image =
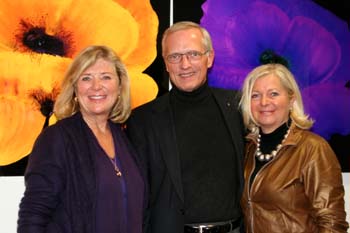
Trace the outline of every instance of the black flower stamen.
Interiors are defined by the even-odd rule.
[[[270,49],[266,49],[261,55],[259,59],[260,63],[263,64],[267,64],[276,63],[281,64],[288,68],[289,68],[289,62],[283,57],[279,55],[272,50]]]
[[[61,56],[65,55],[64,46],[64,44],[60,39],[50,35],[47,35],[44,28],[40,28],[36,27],[32,28],[23,34],[23,38],[22,40],[23,44],[29,48],[33,51],[39,53],[43,53],[53,55],[57,55]]]
[[[345,83],[345,88],[350,89],[350,80]]]
[[[36,105],[38,105],[41,113],[45,116],[45,122],[43,128],[47,127],[49,123],[50,118],[53,113],[54,104],[59,91],[57,87],[56,87],[54,88],[53,88],[51,93],[46,92],[42,89],[41,88],[33,90],[29,95],[30,97],[34,99]]]

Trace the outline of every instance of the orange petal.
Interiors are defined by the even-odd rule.
[[[127,65],[130,63],[135,66],[140,65],[139,69],[143,71],[145,67],[147,67],[153,62],[157,55],[156,46],[158,30],[159,21],[157,15],[153,9],[149,0],[140,1],[120,0],[114,0],[130,12],[132,16],[136,19],[138,25],[139,35],[139,39],[135,49],[132,54],[129,55],[126,61]],[[140,54],[144,54],[148,56],[140,56]]]
[[[158,88],[155,82],[146,74],[140,74],[138,71],[134,72],[131,70],[129,70],[129,73],[132,77],[130,81],[131,91],[131,98],[132,108],[136,107],[152,100],[156,97],[158,90]]]
[[[0,77],[0,94],[13,95],[27,97],[30,90],[40,87],[45,91],[50,92],[54,86],[59,85],[59,84],[71,59],[60,58],[62,57],[39,54],[35,54],[31,55],[26,53],[8,52],[0,52],[0,68],[1,72]]]
[[[0,120],[0,165],[3,166],[13,163],[21,159],[30,153],[35,140],[42,128],[45,120],[41,113],[34,108],[32,102],[28,99],[20,98],[13,96],[0,96],[0,113],[1,111]]]

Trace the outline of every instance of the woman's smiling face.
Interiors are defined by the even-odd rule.
[[[80,76],[77,82],[76,95],[78,99],[80,110],[83,116],[91,118],[99,116],[103,116],[108,117],[112,108],[117,100],[119,93],[119,86],[120,82],[116,72],[116,70],[112,63],[106,60],[100,58],[91,66],[84,71]]]
[[[289,116],[290,109],[292,106],[294,99],[290,97],[286,89],[282,85],[279,78],[274,75],[270,74],[257,79],[253,86],[251,97],[251,109],[252,115],[254,119],[264,133],[270,133],[272,132],[288,120]]]

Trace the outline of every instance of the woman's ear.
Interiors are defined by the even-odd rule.
[[[292,110],[293,108],[293,106],[295,102],[295,96],[293,96],[295,95],[291,96],[289,105],[289,109]]]

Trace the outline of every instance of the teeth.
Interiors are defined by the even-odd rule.
[[[193,75],[193,73],[188,73],[184,74],[180,74],[181,77],[189,77]]]
[[[105,97],[103,96],[99,96],[101,95],[97,96],[91,96],[88,98],[99,100],[97,99],[101,99]]]

